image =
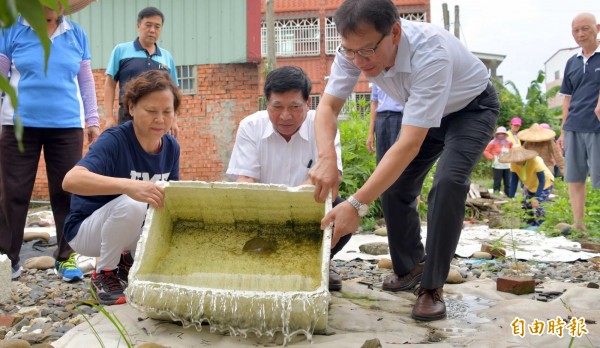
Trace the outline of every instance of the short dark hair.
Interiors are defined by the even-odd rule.
[[[265,80],[264,87],[264,95],[268,101],[272,93],[282,93],[295,90],[301,92],[305,101],[308,101],[311,90],[311,83],[308,77],[301,68],[293,66],[286,66],[275,69],[269,72]]]
[[[146,18],[156,16],[160,16],[162,20],[163,25],[164,23],[164,16],[163,14],[158,8],[154,7],[147,7],[143,9],[138,13],[137,22],[139,25],[145,17]]]
[[[174,101],[174,111],[176,112],[179,108],[182,99],[182,95],[177,86],[166,71],[158,70],[149,70],[132,79],[125,84],[123,97],[122,98],[126,113],[129,115],[129,107],[137,104],[141,98],[151,93],[158,91],[169,90],[173,93]]]
[[[334,18],[335,24],[338,32],[343,38],[351,32],[355,32],[361,24],[372,24],[377,31],[384,35],[389,34],[394,23],[399,22],[399,13],[396,7],[391,0],[345,0],[335,13]]]

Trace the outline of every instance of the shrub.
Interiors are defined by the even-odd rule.
[[[356,102],[350,101],[348,111],[348,120],[340,121],[339,126],[342,149],[343,175],[343,180],[340,186],[340,195],[345,198],[355,193],[366,181],[375,169],[376,163],[375,155],[370,153],[366,147],[366,141],[368,137],[369,123],[369,119],[361,116],[360,109],[368,108],[369,102],[363,99]],[[374,218],[380,218],[382,214],[381,204],[379,199],[378,199],[370,205],[369,217]],[[373,221],[366,221],[370,223]]]

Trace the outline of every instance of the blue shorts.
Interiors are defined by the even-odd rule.
[[[588,175],[591,175],[592,186],[596,189],[600,188],[600,133],[592,133],[564,131],[565,157],[565,174],[564,178],[567,183],[585,183]]]

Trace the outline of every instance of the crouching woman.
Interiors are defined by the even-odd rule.
[[[65,222],[65,237],[73,249],[80,254],[98,258],[96,268],[92,275],[92,287],[102,305],[125,304],[124,290],[127,283],[127,276],[141,231],[148,205],[158,208],[163,207],[164,189],[155,184],[159,181],[178,180],[180,148],[174,137],[168,134],[181,102],[181,95],[171,78],[164,72],[156,70],[146,72],[126,84],[123,102],[133,120],[104,131],[83,159],[66,174],[63,183],[63,190],[73,193],[70,212]]]
[[[524,188],[523,193],[523,208],[527,211],[530,216],[527,222],[530,226],[538,226],[542,224],[545,211],[541,203],[547,201],[553,188],[554,177],[550,170],[544,163],[543,159],[534,151],[528,150],[520,146],[518,147],[513,147],[510,152],[500,157],[499,162],[504,163],[511,163],[511,181],[509,197],[514,198],[517,189],[518,181],[522,182]]]

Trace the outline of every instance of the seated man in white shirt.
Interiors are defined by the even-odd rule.
[[[309,169],[315,164],[318,157],[314,129],[315,112],[309,109],[309,97],[311,89],[311,83],[307,76],[300,68],[285,66],[272,71],[267,75],[264,86],[264,93],[267,103],[267,110],[257,112],[243,119],[240,123],[234,147],[226,174],[238,182],[277,184],[296,186],[303,184],[311,184],[308,174]],[[329,290],[339,291],[342,286],[341,278],[334,268],[330,268],[329,281]],[[335,138],[335,148],[337,156],[337,166],[341,178],[342,168],[340,138],[338,132]],[[350,238],[350,233],[331,250],[331,257],[341,250]],[[334,206],[343,201],[339,196],[333,201]]]

